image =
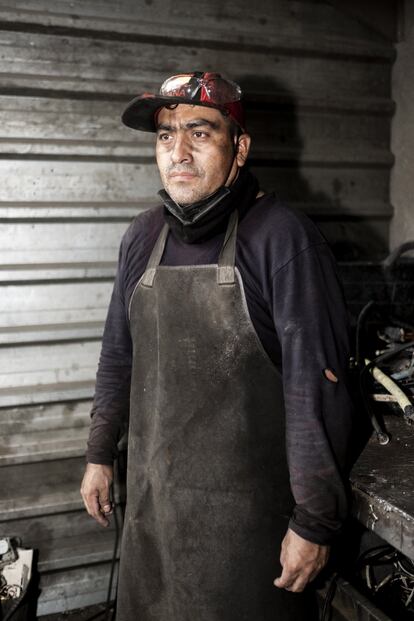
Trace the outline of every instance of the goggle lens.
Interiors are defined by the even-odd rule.
[[[160,95],[167,96],[183,97],[185,98],[194,99],[200,90],[203,90],[209,102],[214,104],[221,105],[232,102],[239,101],[242,95],[240,87],[234,82],[218,77],[205,78],[195,76],[191,74],[184,74],[168,78],[162,85],[160,89]]]

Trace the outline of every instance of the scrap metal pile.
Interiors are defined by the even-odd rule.
[[[389,545],[380,545],[369,549],[360,556],[357,565],[357,573],[360,584],[370,595],[373,601],[393,619],[400,621],[412,621],[414,617],[414,563],[409,559]]]
[[[386,326],[383,330],[378,332],[378,336],[385,346],[382,351],[377,351],[378,355],[389,354],[391,355],[383,362],[382,367],[383,372],[389,377],[405,396],[406,400],[402,399],[400,394],[396,391],[392,390],[392,384],[388,387],[384,385],[383,378],[378,378],[376,384],[379,388],[378,393],[373,395],[373,399],[379,402],[385,402],[399,406],[402,411],[409,419],[413,419],[412,410],[412,401],[414,397],[414,331],[406,329],[400,326]],[[411,409],[406,408],[411,404]]]
[[[23,548],[18,540],[5,537],[0,538],[0,620],[5,621],[17,618],[15,614],[18,610],[27,592],[32,574],[33,554],[34,550]],[[25,618],[24,615],[19,614],[18,619]]]
[[[398,291],[404,291],[405,298],[408,291],[414,290],[413,283],[409,280],[404,283],[404,289],[399,288],[396,270],[401,261],[401,255],[408,251],[414,251],[414,242],[407,242],[392,252],[382,265],[382,269],[385,289],[389,292],[389,300],[371,301],[360,312],[356,326],[355,367],[359,373],[359,389],[380,444],[387,444],[389,440],[385,425],[381,424],[381,416],[386,410],[379,408],[378,404],[385,404],[391,412],[402,414],[408,423],[414,423],[414,302],[406,305],[406,316],[395,317],[395,308],[399,309]]]

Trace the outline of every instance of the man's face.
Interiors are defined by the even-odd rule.
[[[194,105],[181,104],[173,109],[163,108],[159,111],[157,122],[156,158],[163,186],[174,201],[181,205],[188,205],[205,198],[213,193],[223,185],[230,185],[237,175],[238,168],[244,164],[250,142],[248,135],[244,133],[239,140],[239,150],[235,156],[237,139],[230,136],[228,121],[217,109]],[[244,144],[240,150],[240,142]]]

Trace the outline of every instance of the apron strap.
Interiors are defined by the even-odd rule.
[[[146,270],[142,278],[141,283],[144,286],[148,287],[152,287],[154,281],[156,269],[159,265],[164,251],[167,238],[169,231],[168,223],[164,225],[154,246],[151,254],[147,264]]]
[[[230,216],[222,248],[218,259],[217,276],[217,281],[219,285],[227,285],[235,283],[235,256],[237,235],[238,213],[236,208]],[[169,231],[168,224],[164,224],[152,251],[144,274],[140,283],[146,287],[152,287],[154,281],[156,270],[159,265],[163,255]]]
[[[223,245],[218,259],[217,282],[220,285],[229,285],[235,283],[235,260],[238,219],[238,212],[236,208],[230,216]]]

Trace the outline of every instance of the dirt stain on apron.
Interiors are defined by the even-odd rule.
[[[282,378],[262,347],[250,319],[240,274],[235,266],[237,210],[230,218],[218,265],[170,267],[160,265],[169,229],[164,227],[154,248],[145,273],[136,288],[130,302],[130,324],[133,343],[133,360],[128,454],[127,503],[121,555],[117,621],[312,621],[314,604],[310,595],[294,594],[273,587],[273,581],[280,573],[280,547],[294,503],[290,488],[285,446],[285,429]]]

